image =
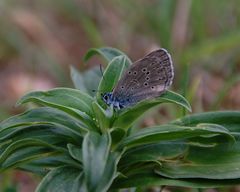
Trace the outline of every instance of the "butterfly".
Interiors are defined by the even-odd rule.
[[[171,57],[169,53],[165,49],[161,48],[151,52],[142,58],[133,63],[125,72],[115,87],[112,92],[109,92],[102,94],[102,100],[108,105],[113,105],[113,107],[117,109],[121,109],[132,106],[143,100],[156,98],[166,91],[172,83],[174,76],[174,70]]]

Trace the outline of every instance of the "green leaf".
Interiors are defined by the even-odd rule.
[[[66,166],[62,166],[64,167],[59,167],[51,171],[46,175],[38,186],[36,190],[36,192],[85,192],[84,182],[83,179],[82,170],[78,169],[74,167]]]
[[[8,157],[1,166],[0,171],[3,172],[7,170],[13,169],[16,168],[20,168],[25,165],[27,165],[33,161],[43,158],[51,156],[55,156],[61,154],[54,151],[52,151],[43,147],[29,147],[23,150],[18,150],[13,154]],[[57,166],[58,164],[56,163],[55,165]],[[70,163],[73,164],[73,162]],[[41,168],[44,169],[46,168]],[[32,172],[34,171],[33,169]]]
[[[67,146],[70,154],[74,159],[80,162],[81,162],[83,161],[82,156],[82,148],[78,146],[72,144],[68,144]]]
[[[0,123],[0,134],[1,136],[1,132],[7,129],[15,129],[18,127],[26,126],[43,125],[51,125],[59,128],[60,129],[64,129],[64,130],[72,132],[81,137],[82,137],[82,134],[86,132],[86,130],[84,126],[81,122],[76,119],[73,118],[67,114],[61,111],[52,108],[44,107],[40,107],[42,108],[38,108],[27,111],[24,113],[12,117]]]
[[[116,152],[111,152],[110,150],[111,142],[111,138],[109,133],[101,135],[96,133],[92,132],[87,134],[84,138],[83,145],[83,163],[84,175],[86,182],[87,188],[89,192],[100,192],[107,191],[111,184],[113,180],[117,175],[117,164],[120,158],[120,154]]]
[[[96,120],[96,124],[100,127],[100,129],[103,133],[107,131],[110,128],[111,116],[107,116],[109,115],[97,102],[93,102],[92,105],[93,109],[95,113]]]
[[[0,154],[2,149],[3,151],[7,145],[8,146],[9,143],[19,140],[27,138],[33,138],[40,139],[48,143],[57,144],[69,142],[68,143],[78,144],[81,143],[82,139],[77,135],[67,130],[52,126],[53,125],[34,125],[30,126],[20,126],[12,128],[6,129],[0,131],[0,139],[2,146],[0,144]],[[6,146],[4,143],[7,142]]]
[[[155,172],[163,176],[170,178],[195,178],[218,179],[236,179],[240,178],[240,140],[239,137],[237,142],[231,146],[227,143],[218,144],[217,146],[209,148],[194,147],[190,147],[186,154],[183,158],[177,159],[170,161],[166,160],[161,161],[162,165],[163,166],[155,168]]]
[[[138,163],[143,162],[141,163],[153,161],[152,162],[156,161],[160,161],[166,159],[174,159],[180,157],[185,153],[187,149],[189,144],[185,141],[184,141],[178,140],[180,141],[169,141],[159,142],[151,144],[146,144],[131,148],[126,150],[123,155],[119,163],[121,173],[123,169],[127,171],[129,171],[130,170],[132,165]]]
[[[95,55],[97,55],[97,54],[102,56],[109,62],[114,58],[121,55],[127,56],[124,53],[119,50],[115,48],[107,47],[103,47],[101,48],[93,48],[88,51],[85,56],[84,59],[85,62]]]
[[[1,169],[3,170],[7,168],[11,167],[24,163],[33,159],[39,158],[43,157],[44,152],[46,154],[45,155],[54,151],[64,152],[65,151],[61,148],[45,142],[39,139],[35,139],[25,138],[27,139],[18,140],[14,142],[6,148],[0,157],[0,161]]]
[[[119,128],[115,128],[111,129],[111,132],[110,132],[112,140],[112,147],[118,146],[117,145],[122,139],[126,134],[126,130]]]
[[[19,169],[37,174],[43,177],[44,176],[51,170],[60,166],[67,166],[65,165],[73,166],[77,168],[81,167],[81,166],[78,162],[74,161],[67,153],[51,152],[53,153],[48,153],[48,155],[47,156],[39,154],[41,157],[37,159],[34,159],[29,162],[17,166],[18,168]],[[29,152],[28,154],[25,155],[29,155]],[[30,152],[32,151],[31,149]]]
[[[77,109],[81,111],[86,112],[89,110],[92,110],[88,107],[92,105],[91,104],[93,100],[93,98],[86,94],[78,90],[69,88],[57,88],[47,91],[37,91],[31,92],[22,97],[17,103],[17,105],[26,103],[28,100],[36,98],[36,99],[51,103],[58,105],[61,105],[71,107]]]
[[[162,95],[157,99],[164,101],[163,102],[169,103],[167,102],[172,103],[174,103],[186,109],[190,112],[192,111],[191,107],[188,101],[181,95],[175,92],[168,90]]]
[[[234,140],[233,136],[232,136],[228,130],[221,126],[220,125],[206,124],[205,125],[200,127],[196,126],[194,127],[180,126],[176,125],[166,124],[167,125],[162,125],[158,126],[150,127],[143,129],[123,139],[121,143],[120,142],[119,147],[131,147],[136,145],[140,145],[144,144],[157,142],[161,141],[183,139],[206,135],[210,137],[210,136],[221,135],[225,136],[229,140],[233,142]]]
[[[99,83],[102,77],[102,74],[99,67],[95,67],[83,72],[78,71],[77,69],[72,66],[71,67],[71,77],[75,87],[76,88],[92,96],[92,97],[96,95],[95,91],[97,91]],[[93,80],[94,78],[94,82]]]
[[[190,115],[176,120],[171,123],[178,125],[195,126],[196,124],[203,123],[209,123],[218,124],[223,126],[232,132],[239,132],[240,130],[240,111],[212,111],[214,112],[197,113],[199,114]]]
[[[191,111],[191,107],[187,100],[182,96],[172,91],[168,91],[170,90],[167,91],[159,97],[154,99],[148,100],[143,101],[139,103],[134,106],[123,111],[120,114],[116,120],[113,125],[114,127],[129,128],[134,122],[137,119],[145,112],[151,108],[161,103],[174,103],[183,107]]]
[[[172,179],[160,176],[148,171],[144,173],[131,175],[126,178],[122,178],[115,181],[112,186],[112,189],[125,188],[139,187],[156,186],[177,186],[181,187],[200,188],[208,188],[225,187],[235,185],[239,185],[240,181],[240,179],[226,179],[222,180],[216,179],[202,179],[198,178],[194,179]]]
[[[101,94],[102,93],[104,93],[112,91],[112,90],[121,77],[121,76],[125,70],[126,69],[129,67],[130,63],[126,56],[122,56],[115,57],[109,64],[105,70],[103,76],[99,84],[98,90],[100,91],[97,94],[97,99],[99,103],[102,103]]]
[[[82,75],[74,66],[70,66],[70,70],[71,78],[75,88],[81,90],[81,91],[86,93],[88,92],[86,87],[84,83],[84,79]]]
[[[39,91],[31,92],[27,94],[20,99],[17,104],[23,104],[29,102],[33,102],[47,106],[53,107],[61,110],[77,118],[78,118],[89,125],[90,127],[94,126],[91,122],[90,115],[91,117],[93,113],[91,108],[91,104],[93,100],[94,99],[89,96],[79,91],[74,89],[62,88],[57,88],[47,91]]]

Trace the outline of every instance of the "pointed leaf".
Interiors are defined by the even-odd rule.
[[[14,116],[0,123],[0,133],[5,130],[13,128],[14,129],[17,127],[27,126],[42,125],[52,125],[58,127],[67,131],[73,132],[79,136],[81,137],[83,132],[87,131],[86,130],[81,122],[76,119],[73,118],[67,114],[61,111],[52,108],[43,107],[39,108],[38,108],[27,111],[19,115]]]
[[[125,69],[129,67],[130,63],[127,58],[126,56],[117,56],[119,57],[115,57],[109,64],[105,70],[102,78],[99,84],[99,88],[98,89],[100,92],[97,93],[97,98],[99,103],[102,103],[101,94],[102,93],[108,92],[112,91],[112,90],[121,77],[121,76],[125,70]]]
[[[92,114],[91,104],[93,100],[89,95],[88,95],[79,91],[79,90],[67,88],[57,88],[47,91],[37,91],[31,92],[22,97],[17,103],[18,105],[23,104],[29,102],[34,102],[48,106],[55,107],[62,110],[66,109],[65,112],[67,112],[71,110],[71,109],[75,109],[75,112],[80,111],[89,115],[90,117]]]
[[[18,168],[25,171],[32,172],[39,175],[44,176],[51,170],[60,166],[67,166],[65,165],[73,166],[77,168],[80,168],[81,166],[78,162],[74,161],[67,153],[59,153],[54,152],[50,153],[46,153],[48,154],[47,156],[41,155],[43,153],[39,153],[39,157],[41,158],[31,160],[31,162],[27,162],[27,164],[19,165],[18,164]]]
[[[161,141],[172,140],[189,138],[206,135],[210,136],[221,135],[225,136],[227,138],[231,141],[235,141],[233,137],[228,130],[223,127],[219,125],[215,125],[211,124],[199,127],[198,126],[194,127],[180,126],[176,125],[166,124],[167,125],[163,125],[146,128],[135,133],[129,136],[122,140],[122,142],[118,145],[121,147],[131,147],[136,145],[140,145],[144,144],[157,142]]]
[[[185,153],[187,148],[189,146],[186,141],[166,141],[162,142],[158,142],[153,144],[147,144],[141,145],[137,147],[131,148],[126,150],[123,155],[119,163],[120,170],[128,168],[127,169],[127,171],[131,169],[131,165],[134,164],[142,162],[156,161],[160,161],[166,159],[173,159],[179,157],[180,157]]]
[[[111,138],[109,133],[108,133],[101,135],[100,135],[96,133],[92,132],[87,134],[84,138],[83,145],[83,163],[84,175],[86,182],[87,188],[89,192],[100,192],[107,191],[111,184],[113,180],[117,175],[117,164],[119,160],[119,154],[115,152],[111,152],[110,150],[111,142]]]
[[[85,62],[95,55],[97,54],[102,56],[109,62],[114,58],[121,55],[127,56],[124,53],[119,50],[115,48],[107,47],[103,47],[101,48],[93,48],[88,51],[85,56],[84,59]]]
[[[236,179],[240,178],[240,140],[231,146],[227,143],[223,143],[211,148],[190,147],[188,151],[183,158],[177,159],[170,161],[162,161],[162,166],[155,169],[155,172],[163,176],[170,178],[195,178],[218,179]]]
[[[195,126],[196,124],[203,123],[210,123],[217,124],[221,125],[225,127],[229,130],[233,132],[239,132],[240,130],[240,111],[212,111],[214,112],[209,112],[201,113],[190,115],[187,116],[176,120],[172,122],[173,124],[191,126]]]
[[[75,88],[80,90],[92,96],[92,97],[95,96],[96,92],[94,91],[97,91],[99,83],[102,77],[102,74],[99,66],[92,68],[83,72],[78,71],[77,69],[71,66],[71,77],[74,84]]]
[[[83,92],[87,93],[87,89],[84,83],[84,79],[82,75],[75,67],[71,66],[70,65],[70,70],[71,78],[75,88],[81,90]]]
[[[114,127],[129,128],[134,122],[137,119],[145,112],[151,108],[161,103],[174,103],[183,107],[191,111],[191,107],[187,100],[182,96],[172,91],[168,91],[170,90],[167,91],[159,97],[154,99],[148,100],[143,101],[132,107],[127,109],[121,113],[120,114],[116,120],[113,125]]]
[[[57,88],[47,91],[39,91],[31,92],[24,96],[19,100],[17,104],[23,104],[29,102],[34,102],[43,105],[59,109],[79,119],[83,122],[91,129],[96,129],[95,125],[91,119],[91,117],[93,113],[91,107],[91,103],[93,100],[91,97],[86,94],[84,94],[77,90],[64,88]]]
[[[34,159],[43,157],[44,153],[46,154],[49,153],[54,152],[52,151],[64,152],[64,149],[45,142],[39,139],[35,139],[25,138],[27,139],[18,140],[9,145],[0,156],[0,164],[1,169],[5,169],[11,166],[15,166],[20,164],[31,160]],[[35,147],[35,150],[31,150],[34,149]]]
[[[158,186],[177,186],[181,187],[200,188],[205,188],[228,187],[233,185],[237,185],[240,183],[240,179],[226,179],[222,180],[216,179],[202,179],[198,178],[194,179],[172,179],[160,176],[148,171],[149,172],[139,174],[131,175],[126,178],[122,178],[115,181],[112,186],[112,189],[125,188],[137,187]]]
[[[37,125],[25,126],[19,126],[7,129],[1,130],[0,131],[0,140],[2,145],[5,142],[12,142],[20,139],[29,138],[39,138],[47,142],[51,143],[55,143],[66,142],[78,144],[81,143],[81,138],[76,134],[67,130],[51,125],[39,125],[35,124]],[[0,147],[3,148],[3,146]]]
[[[74,159],[80,162],[82,162],[82,148],[78,146],[76,146],[72,144],[68,144],[67,146],[70,154]]]
[[[84,185],[82,173],[83,172],[79,169],[74,168],[76,167],[63,166],[65,167],[61,167],[54,169],[47,174],[38,186],[36,190],[36,192],[82,192],[86,191]]]

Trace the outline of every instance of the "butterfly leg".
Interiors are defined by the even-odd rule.
[[[122,109],[121,108],[119,102],[116,102],[116,105],[115,105],[118,110]]]

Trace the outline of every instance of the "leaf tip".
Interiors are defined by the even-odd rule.
[[[21,98],[15,103],[14,107],[18,107],[23,104],[24,104],[24,100],[23,97]]]
[[[190,104],[188,102],[188,106],[186,107],[189,112],[191,113],[192,112],[192,108]]]

